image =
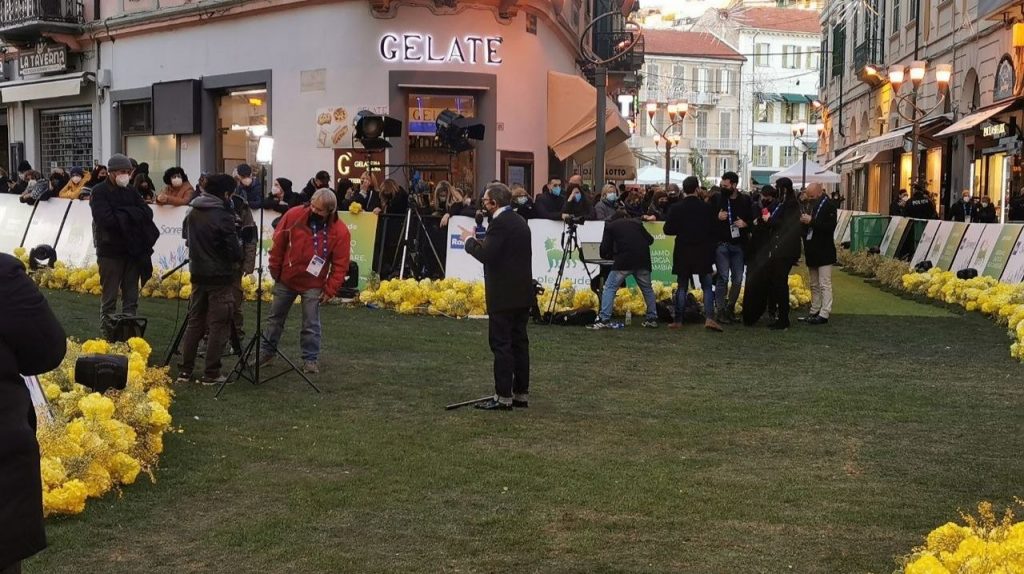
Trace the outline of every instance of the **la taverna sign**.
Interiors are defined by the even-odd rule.
[[[390,63],[461,64],[476,64],[480,63],[497,66],[501,64],[502,60],[498,52],[503,42],[503,38],[499,36],[474,36],[454,37],[449,41],[437,39],[431,34],[413,33],[387,33],[382,36],[379,43],[379,53],[383,60]]]

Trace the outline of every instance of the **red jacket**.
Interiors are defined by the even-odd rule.
[[[312,230],[307,223],[312,210],[306,206],[298,206],[291,209],[282,216],[274,232],[273,243],[269,256],[269,269],[272,277],[294,291],[303,292],[313,289],[321,289],[329,297],[334,297],[343,284],[349,268],[351,236],[347,226],[335,216],[329,221],[327,229],[327,261],[318,277],[307,272],[307,268],[314,255],[314,240]],[[324,232],[322,230],[319,234],[320,247],[322,256],[322,244]]]

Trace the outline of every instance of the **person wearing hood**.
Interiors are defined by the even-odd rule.
[[[129,185],[133,168],[129,158],[121,154],[114,154],[108,162],[108,179],[97,184],[93,189],[90,204],[93,222],[93,235],[102,292],[101,303],[101,318],[104,335],[110,338],[114,332],[112,317],[117,310],[117,303],[120,295],[122,314],[133,316],[137,312],[140,283],[146,283],[152,274],[151,254],[160,233],[153,221],[153,213],[140,194]]]
[[[253,176],[253,171],[252,167],[246,164],[241,164],[236,168],[237,178],[237,187],[235,191],[235,195],[243,197],[246,201],[249,207],[253,209],[260,209],[262,204],[262,190],[260,184]]]
[[[234,291],[235,273],[243,254],[234,214],[226,197],[235,189],[234,179],[228,174],[218,174],[209,178],[206,189],[188,204],[191,208],[185,217],[182,233],[189,251],[189,266],[192,288],[187,325],[182,343],[182,360],[177,381],[186,383],[192,380],[198,348],[203,336],[207,336],[204,373],[199,380],[202,384],[214,385],[223,383],[225,379],[221,372],[223,350],[230,337],[236,304]]]
[[[28,188],[29,175],[34,172],[30,163],[24,160],[19,163],[17,170],[18,176],[15,185],[8,190],[11,194],[22,195]]]
[[[181,167],[173,167],[166,170],[163,176],[163,180],[165,187],[156,198],[156,203],[160,205],[177,206],[184,206],[189,205],[195,194],[195,190],[189,181],[187,175]]]
[[[594,219],[600,221],[610,221],[618,209],[619,205],[619,195],[617,187],[613,184],[609,183],[603,187],[601,197],[594,209],[595,216]]]
[[[308,203],[318,189],[330,189],[331,177],[329,173],[325,171],[319,171],[307,183],[301,192],[301,203]]]
[[[50,181],[43,178],[41,174],[31,169],[23,175],[24,178],[25,188],[20,197],[20,202],[33,205],[38,201],[45,201],[49,199]]]
[[[69,182],[59,191],[59,198],[66,199],[75,200],[80,198],[84,189],[86,188],[91,180],[91,172],[86,172],[82,167],[75,167],[70,170],[71,176]]]
[[[274,179],[271,192],[263,201],[262,207],[283,214],[293,207],[302,204],[301,196],[293,192],[293,184],[291,180],[283,177]]]

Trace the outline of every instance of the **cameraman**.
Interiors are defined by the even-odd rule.
[[[243,276],[254,273],[257,250],[257,228],[252,212],[245,196],[239,195],[237,188],[230,196],[229,205],[235,216],[234,221],[243,245],[243,256],[239,262],[234,265],[235,277],[233,284],[235,306],[232,321],[238,341],[244,340],[244,317],[242,311],[242,305],[244,294],[241,283]],[[241,349],[235,348],[233,351],[240,355]]]
[[[605,227],[600,252],[601,258],[615,260],[612,269],[606,281],[601,299],[601,307],[598,319],[589,329],[598,330],[611,327],[610,321],[617,291],[628,276],[633,275],[646,303],[646,316],[643,326],[647,328],[657,328],[657,317],[656,300],[651,281],[651,260],[650,247],[653,243],[654,239],[641,222],[635,219],[631,219],[625,210],[617,210]]]
[[[236,309],[235,287],[238,266],[243,254],[236,226],[236,218],[227,197],[235,187],[234,179],[230,175],[218,174],[210,177],[204,191],[189,204],[191,208],[185,219],[182,232],[189,250],[189,265],[193,289],[190,301],[187,327],[185,331],[178,382],[192,381],[198,346],[204,334],[208,333],[204,375],[199,382],[216,386],[225,380],[221,372],[221,358],[232,329],[232,317]]]

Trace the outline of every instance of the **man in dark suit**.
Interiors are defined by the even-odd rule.
[[[679,278],[676,299],[676,318],[671,328],[681,328],[685,295],[691,276],[698,275],[704,298],[705,327],[710,330],[721,332],[722,328],[714,319],[714,297],[712,279],[712,267],[715,255],[717,218],[714,209],[698,196],[699,182],[696,177],[690,176],[683,181],[684,198],[670,207],[664,227],[664,234],[676,237],[673,256],[673,273]]]
[[[529,375],[529,344],[527,328],[531,308],[535,303],[532,269],[531,235],[528,223],[511,209],[511,191],[502,183],[492,183],[487,187],[480,206],[488,213],[491,221],[483,239],[477,239],[473,230],[461,229],[466,252],[482,263],[484,267],[486,299],[489,318],[489,343],[494,356],[495,398],[478,404],[476,408],[486,410],[508,410],[528,407]]]
[[[837,258],[834,235],[837,224],[837,208],[824,193],[823,186],[819,183],[813,183],[805,190],[810,206],[810,212],[801,215],[805,258],[808,269],[812,296],[810,315],[803,321],[810,325],[828,324],[833,302],[832,281],[832,270]]]

